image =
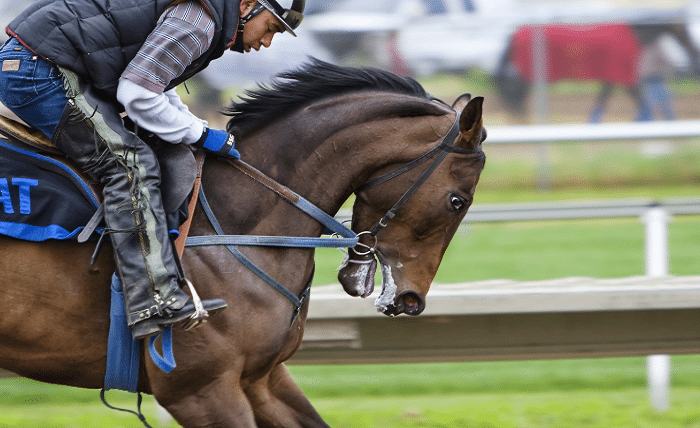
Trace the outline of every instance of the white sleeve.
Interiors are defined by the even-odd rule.
[[[155,134],[165,141],[172,143],[179,143],[192,144],[198,141],[202,135],[207,122],[196,117],[181,100],[178,94],[172,89],[162,94],[155,93],[125,78],[120,78],[117,91],[117,99],[124,107],[129,118],[137,125]]]

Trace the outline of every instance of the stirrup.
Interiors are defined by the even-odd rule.
[[[183,325],[183,330],[187,331],[198,327],[207,322],[209,315],[208,311],[204,307],[201,300],[196,291],[193,285],[189,280],[185,279],[190,291],[195,309],[195,311],[190,317]]]

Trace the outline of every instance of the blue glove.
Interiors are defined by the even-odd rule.
[[[240,159],[240,154],[235,147],[235,140],[233,135],[226,132],[227,131],[205,128],[201,138],[195,144],[196,147],[200,147],[224,157],[230,157]]]

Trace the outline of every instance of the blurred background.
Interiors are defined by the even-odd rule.
[[[698,91],[696,78],[700,65],[700,2],[685,0],[654,1],[608,0],[357,0],[308,0],[305,17],[297,39],[287,34],[277,36],[272,48],[243,55],[228,53],[215,62],[190,84],[194,106],[208,112],[217,110],[216,101],[223,106],[244,88],[269,81],[274,74],[299,66],[310,56],[343,65],[376,67],[415,77],[437,96],[449,102],[465,91],[487,96],[488,125],[519,123],[572,123],[696,118],[699,112],[692,100]],[[32,1],[0,0],[0,22],[6,23]],[[596,110],[603,89],[611,89],[604,108]],[[544,99],[535,99],[536,85],[546,83]]]
[[[302,65],[310,56],[341,65],[380,68],[417,79],[433,95],[449,103],[465,92],[485,97],[484,121],[491,137],[483,146],[488,159],[470,212],[446,253],[435,282],[450,284],[498,279],[537,281],[568,277],[621,278],[649,275],[700,276],[700,43],[700,0],[307,0],[306,16],[295,37],[285,34],[276,36],[271,48],[247,54],[228,53],[178,91],[193,112],[222,128],[227,120],[219,112],[246,90],[268,82],[278,73]],[[294,366],[289,369],[320,412],[335,427],[700,427],[700,356],[673,356],[671,403],[662,411],[648,403],[646,362],[643,355],[628,358],[378,365],[350,365]],[[122,419],[103,408],[92,392],[48,387],[17,378],[0,381],[0,427],[132,426],[129,417]],[[664,219],[667,243],[663,269],[651,269],[645,255],[645,226],[639,214],[619,215],[619,207],[638,206],[686,207]],[[337,286],[335,275],[343,256],[335,250],[318,250],[315,284]],[[0,22],[4,25],[31,1],[0,0]],[[559,132],[558,124],[582,126],[563,141],[537,136]],[[507,219],[503,212],[526,212],[534,207],[548,213],[540,218]],[[580,216],[557,217],[556,210],[581,211]],[[596,207],[596,215],[588,215],[583,207]],[[385,323],[409,323],[403,316]],[[645,316],[662,326],[651,312]],[[166,419],[160,426],[176,426]],[[606,136],[615,129],[617,138]],[[49,413],[57,418],[46,423]]]
[[[227,53],[178,91],[193,111],[216,126],[224,127],[226,118],[219,113],[245,90],[267,82],[277,73],[300,66],[311,56],[341,65],[377,67],[416,78],[431,94],[449,103],[465,92],[486,97],[484,118],[487,128],[535,124],[635,123],[700,119],[698,74],[700,65],[700,0],[673,0],[665,2],[617,0],[307,0],[306,16],[296,39],[288,34],[277,35],[271,48],[247,54]],[[629,141],[582,141],[550,144],[501,142],[488,146],[489,165],[482,178],[476,202],[561,198],[556,191],[567,189],[575,193],[567,197],[587,197],[586,193],[576,194],[579,190],[593,187],[604,197],[626,196],[620,187],[627,189],[629,196],[646,196],[648,187],[662,185],[673,194],[684,194],[697,183],[700,152],[696,139],[649,138]],[[0,18],[5,23],[29,2],[0,0]]]

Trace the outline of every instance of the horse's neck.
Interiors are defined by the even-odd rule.
[[[451,108],[434,105],[428,100],[417,101],[413,98],[401,95],[384,94],[380,97],[350,95],[341,102],[335,101],[303,110],[288,118],[272,124],[242,140],[239,149],[244,160],[278,182],[288,187],[330,215],[334,215],[355,189],[364,183],[376,172],[416,158],[426,152],[447,132],[454,119]],[[303,234],[307,236],[321,233],[322,227],[275,194],[228,165],[215,162],[205,170],[203,185],[208,194],[212,192],[217,215],[221,215],[226,233],[237,234]],[[433,115],[406,117],[396,117],[397,105],[405,111],[417,104],[422,106],[420,111],[430,111]]]
[[[278,163],[267,170],[272,171],[288,168],[293,170],[277,175],[283,178],[283,183],[328,213],[334,215],[355,189],[364,183],[376,172],[385,167],[393,167],[397,164],[404,163],[416,158],[425,153],[441,136],[438,131],[442,128],[448,128],[453,118],[425,117],[389,118],[382,120],[364,122],[344,128],[340,127],[331,135],[319,144],[309,141],[295,141],[288,147],[269,151],[277,154]],[[305,147],[297,147],[302,142],[311,146]],[[446,125],[441,127],[434,124],[441,121]],[[289,161],[296,153],[300,157]]]

